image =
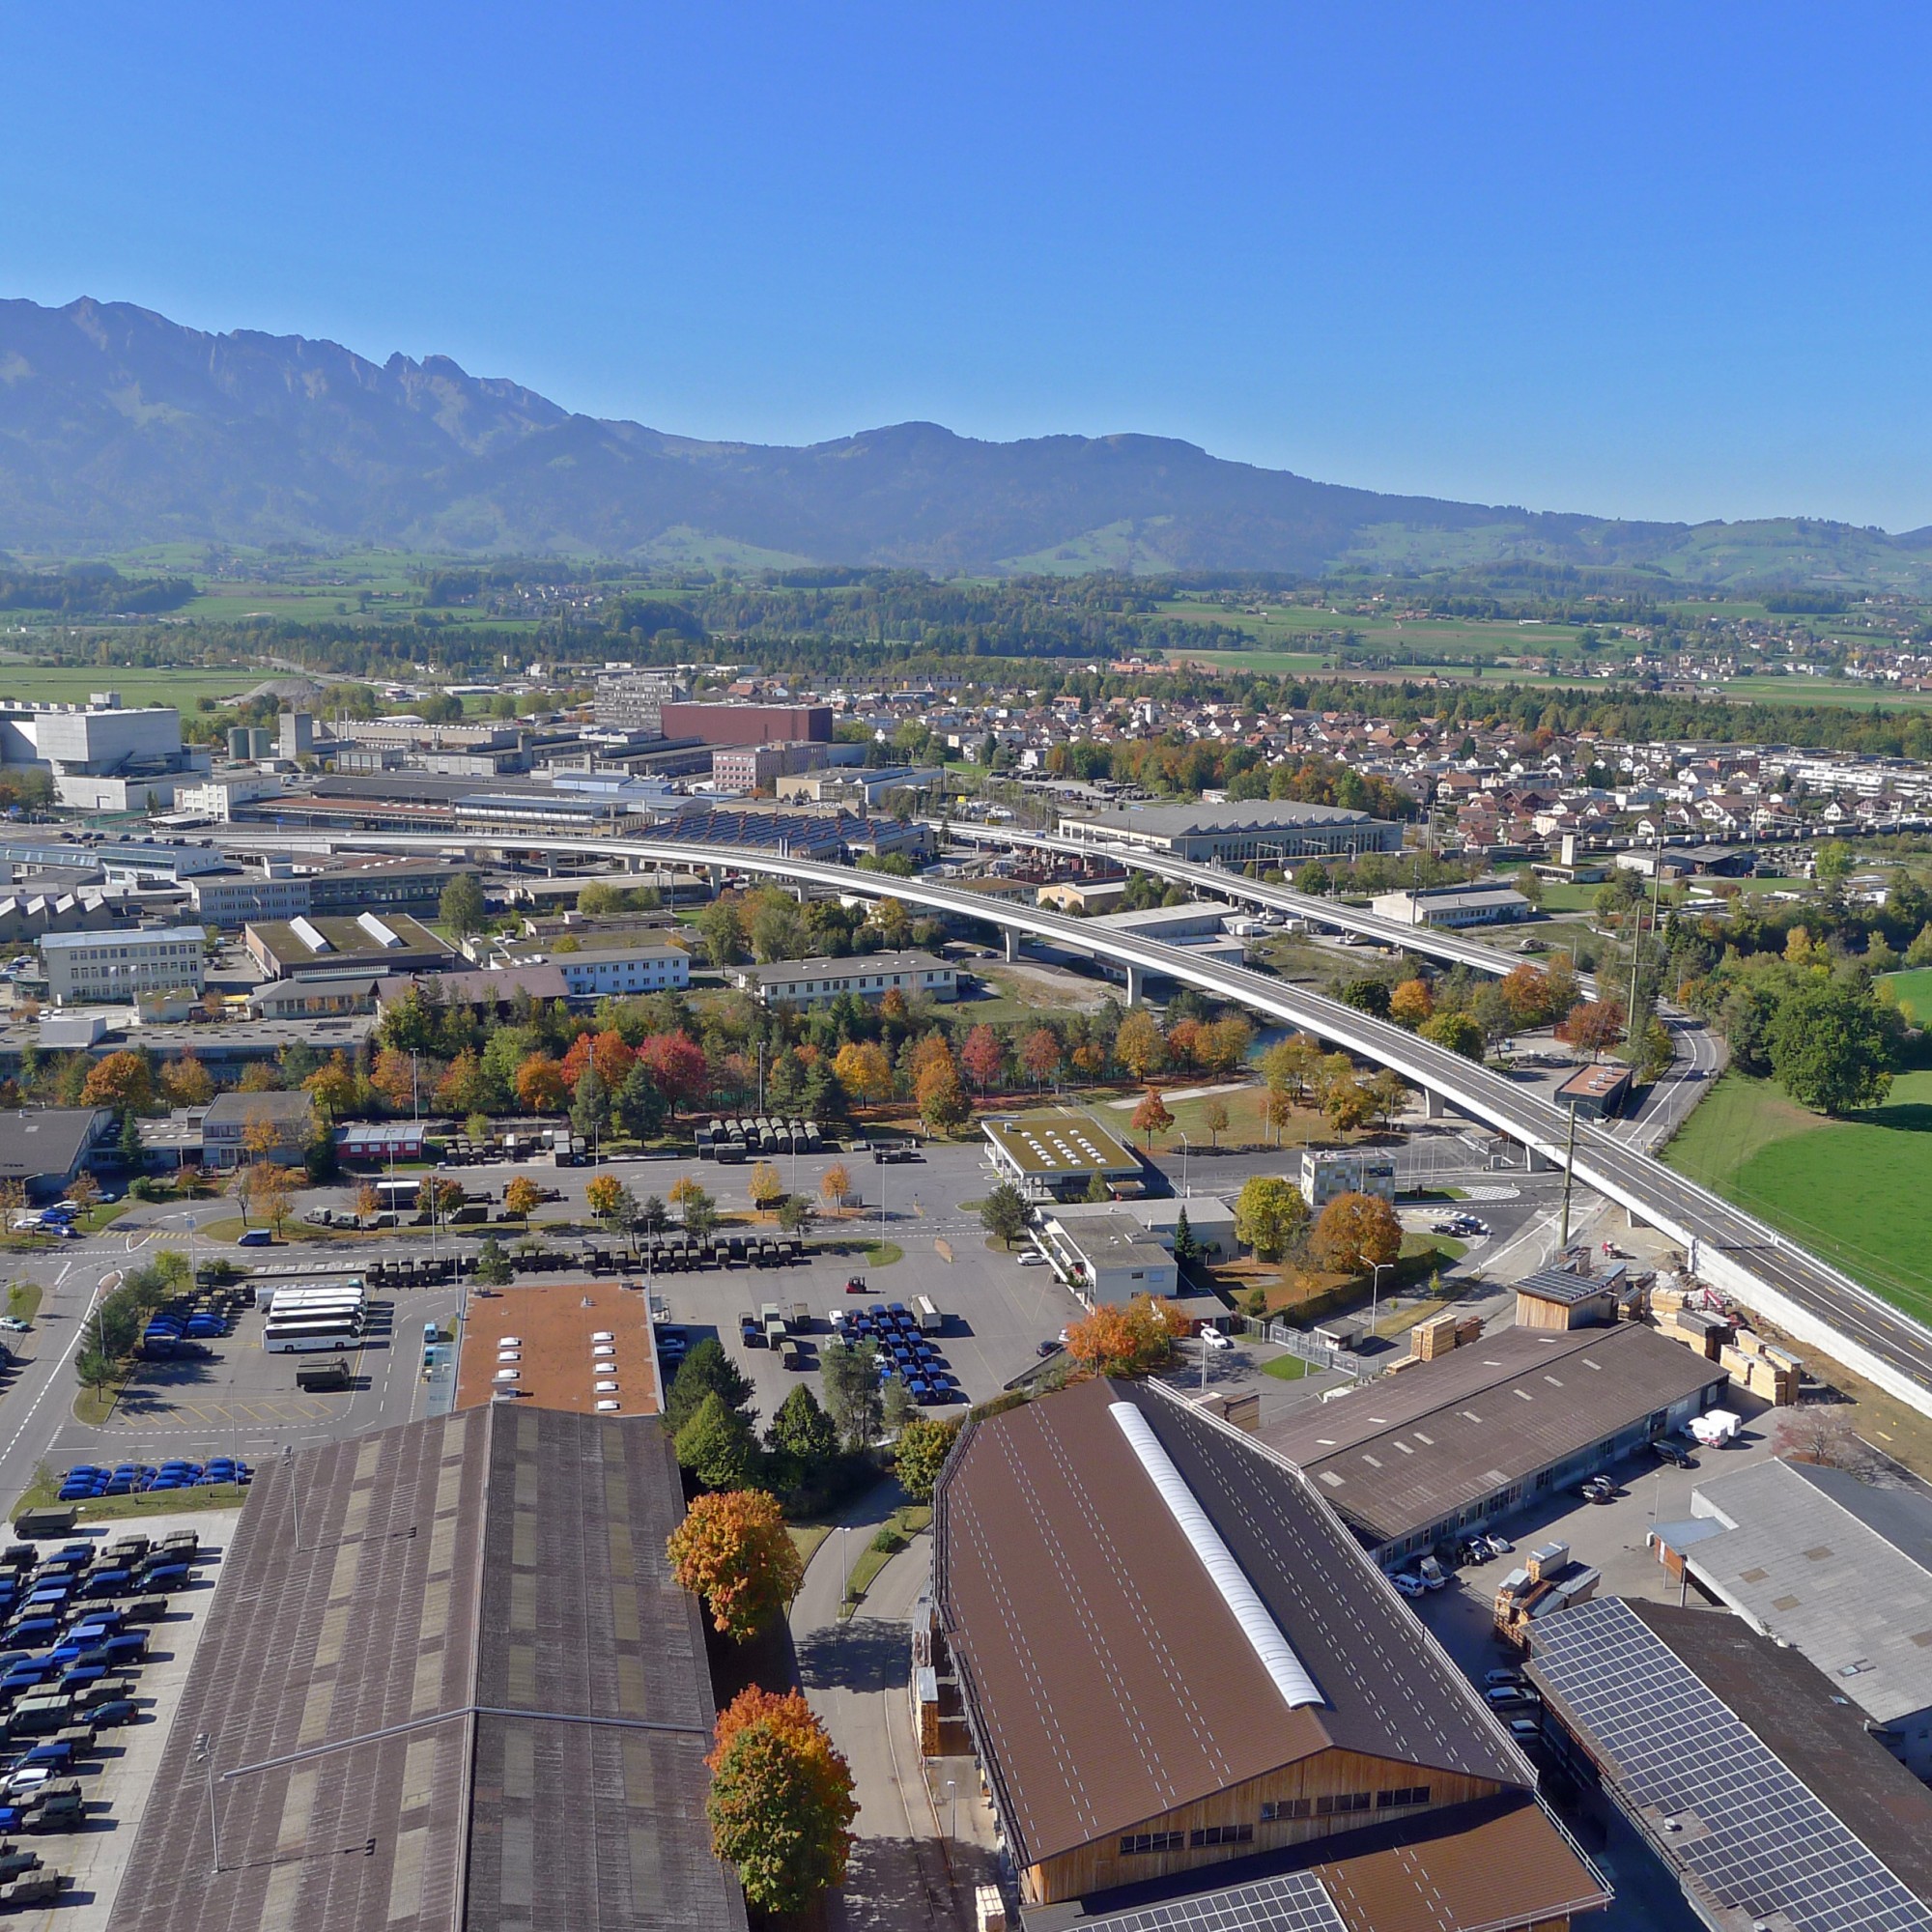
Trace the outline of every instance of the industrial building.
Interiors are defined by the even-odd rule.
[[[316,1115],[310,1094],[300,1091],[243,1092],[239,1090],[217,1094],[205,1111],[202,1122],[206,1162],[225,1169],[260,1157],[285,1162],[298,1161],[316,1129]]]
[[[1845,1469],[1777,1459],[1702,1481],[1693,1492],[1690,1520],[1657,1525],[1652,1539],[1670,1567],[1777,1644],[1804,1657],[1864,1714],[1870,1734],[1919,1778],[1932,1778],[1932,1499],[1915,1490],[1869,1485]]]
[[[934,1583],[940,1662],[957,1677],[966,1721],[1032,1925],[1282,1926],[1557,1932],[1608,1898],[1601,1879],[1538,1806],[1534,1775],[1482,1701],[1302,1479],[1246,1435],[1160,1385],[1094,1378],[966,1427],[935,1492]],[[1242,1916],[1216,1903],[1248,1887],[1296,1895],[1304,1917]]]
[[[46,933],[39,942],[49,996],[58,1003],[131,1002],[139,993],[184,991],[199,996],[203,986],[205,934],[199,924],[101,932]]]
[[[189,879],[185,890],[196,920],[225,929],[237,929],[250,923],[285,922],[312,911],[313,879],[297,873],[285,863],[263,873],[241,870],[203,873]]]
[[[1536,1623],[1528,1675],[1540,1692],[1566,1763],[1582,1784],[1605,1792],[1681,1889],[1703,1924],[1738,1932],[1932,1932],[1932,1795],[1867,1735],[1855,1706],[1799,1656],[1720,1612],[1609,1597],[1571,1607]]]
[[[696,739],[709,746],[745,746],[790,742],[831,743],[833,736],[832,707],[824,704],[732,703],[667,701],[660,706],[660,724],[663,735],[670,739]]]
[[[97,1157],[116,1148],[116,1116],[109,1108],[39,1108],[0,1111],[0,1183],[21,1185],[28,1203],[39,1204],[58,1199],[84,1169],[91,1169]]]
[[[614,995],[637,995],[686,988],[690,982],[690,954],[681,947],[669,944],[621,947],[608,951],[584,951],[575,953],[553,953],[551,963],[562,976],[568,997],[584,999]]]
[[[1136,807],[1062,816],[1058,836],[1096,844],[1130,844],[1197,864],[1278,864],[1303,857],[1400,850],[1402,826],[1359,810],[1289,801],[1256,801],[1242,803]]]
[[[1033,1202],[1087,1200],[1096,1188],[1141,1187],[1144,1173],[1137,1155],[1086,1112],[1065,1108],[1019,1115],[989,1117],[981,1121],[995,1171]]]
[[[662,715],[665,704],[677,700],[682,691],[677,677],[668,672],[628,672],[599,677],[595,686],[593,714],[599,726],[653,738],[665,736]]]
[[[475,1932],[516,1925],[533,1932],[744,1932],[746,1910],[734,1877],[712,1856],[703,1809],[714,1706],[698,1606],[670,1577],[665,1541],[684,1512],[672,1449],[658,1422],[495,1403],[273,1459],[259,1471],[229,1549],[112,1911],[117,1932]],[[210,1859],[212,1793],[221,1856]]]
[[[731,967],[725,970],[733,984],[769,1006],[784,1004],[803,1009],[825,1004],[845,994],[874,1004],[892,991],[949,1003],[957,998],[961,975],[952,963],[924,951],[909,950]]]
[[[1729,1380],[1723,1369],[1637,1322],[1567,1331],[1510,1328],[1478,1340],[1263,1428],[1264,1439],[1303,1470],[1379,1561],[1390,1566],[1512,1515],[1621,1460],[1717,1403]]]
[[[825,762],[827,746],[808,741],[724,746],[714,750],[711,755],[711,781],[717,789],[746,794],[770,790],[782,779],[807,773]]]
[[[394,973],[456,968],[461,956],[442,937],[411,916],[391,915],[387,920],[367,912],[355,918],[298,918],[285,922],[249,923],[244,929],[244,945],[250,956],[267,977],[277,979],[319,966],[363,968]]]
[[[1402,923],[1449,929],[1520,921],[1528,917],[1532,909],[1528,900],[1512,887],[1481,886],[1408,891],[1405,890],[1374,895],[1370,907],[1377,916]]]

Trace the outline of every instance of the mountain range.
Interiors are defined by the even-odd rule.
[[[1899,535],[1807,519],[1691,525],[1626,521],[1378,494],[1216,458],[1185,441],[1137,435],[976,441],[930,423],[903,423],[801,448],[701,440],[575,413],[510,381],[473,377],[444,356],[372,362],[332,342],[247,331],[201,332],[136,306],[81,299],[60,308],[0,300],[0,550],[39,556],[117,553],[184,540],[250,547],[379,545],[443,554],[569,553],[666,563],[897,565],[943,574],[1436,569],[1520,559],[1639,570],[1689,585],[1808,584],[1932,589],[1932,528]]]

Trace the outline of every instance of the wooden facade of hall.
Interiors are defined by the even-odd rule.
[[[1025,1868],[1021,1884],[1029,1905],[1050,1904],[1302,1843],[1397,1817],[1406,1818],[1488,1797],[1507,1788],[1497,1781],[1330,1747],[1214,1794],[1133,1824]],[[1252,1836],[1196,1843],[1196,1833],[1238,1832],[1251,1827]],[[1134,1840],[1158,1840],[1171,1835],[1179,1843],[1127,1850]],[[1335,1809],[1341,1800],[1367,1797],[1360,1808]],[[1263,1806],[1278,1807],[1283,1815],[1264,1822]],[[1401,1804],[1378,1803],[1383,1794],[1406,1796]]]

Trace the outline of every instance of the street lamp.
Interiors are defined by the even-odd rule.
[[[1182,1198],[1189,1198],[1188,1176],[1188,1160],[1191,1150],[1190,1141],[1182,1128],[1179,1133],[1182,1144],[1183,1155],[1183,1179]]]
[[[949,1778],[946,1785],[949,1803],[948,1842],[956,1840],[956,1785],[955,1780]]]
[[[1371,1264],[1372,1275],[1372,1303],[1371,1337],[1375,1335],[1378,1315],[1379,1277],[1381,1272],[1391,1269],[1396,1264],[1392,1262],[1384,1264]]]
[[[840,1524],[841,1566],[842,1574],[841,1596],[841,1607],[850,1598],[849,1530],[850,1524]]]

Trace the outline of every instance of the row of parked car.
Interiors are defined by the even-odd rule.
[[[1417,1598],[1428,1592],[1447,1587],[1449,1569],[1458,1565],[1472,1566],[1514,1552],[1514,1543],[1501,1533],[1472,1533],[1452,1550],[1442,1549],[1422,1557],[1415,1570],[1393,1573],[1390,1580],[1405,1597]]]
[[[98,1733],[138,1719],[136,1676],[148,1658],[149,1628],[167,1615],[171,1591],[187,1585],[200,1553],[196,1532],[184,1530],[155,1542],[145,1535],[127,1535],[103,1547],[75,1541],[43,1557],[31,1543],[0,1550],[0,1594],[10,1597],[10,1614],[0,1635],[0,1833],[79,1831],[88,1821],[82,1777],[90,1775]],[[50,1901],[66,1881],[10,1840],[0,1842],[0,1908]]]
[[[848,1344],[856,1347],[870,1341],[878,1352],[878,1371],[883,1380],[897,1373],[904,1380],[914,1402],[922,1406],[941,1406],[967,1402],[965,1391],[949,1368],[944,1356],[923,1330],[918,1313],[897,1302],[889,1305],[873,1303],[865,1310],[849,1312],[838,1325]]]
[[[252,1468],[244,1461],[217,1456],[204,1464],[174,1458],[158,1465],[117,1464],[112,1466],[82,1463],[70,1468],[62,1480],[58,1500],[64,1504],[106,1497],[180,1490],[217,1485],[246,1485],[252,1481]]]

